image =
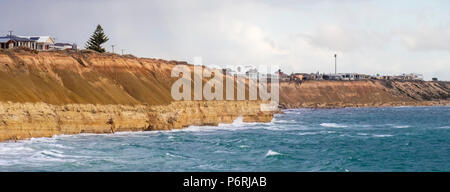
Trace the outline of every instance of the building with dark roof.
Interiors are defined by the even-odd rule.
[[[54,40],[51,37],[47,36],[21,36],[11,35],[8,35],[0,37],[0,48],[3,49],[8,49],[16,47],[27,47],[36,50],[48,50],[50,49],[50,45],[54,44]]]

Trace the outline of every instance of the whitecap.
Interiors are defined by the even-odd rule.
[[[62,151],[54,150],[44,150],[40,152],[42,154],[47,156],[60,158],[64,158],[65,156]]]
[[[317,131],[315,132],[300,132],[296,134],[301,135],[310,135],[325,134],[332,134],[337,132],[333,131]]]
[[[302,132],[298,133],[298,135],[315,135],[321,133],[319,132]]]
[[[372,136],[375,137],[380,137],[378,138],[387,137],[391,137],[394,135],[386,134],[376,134]]]
[[[266,154],[265,156],[267,157],[270,156],[274,156],[281,155],[281,154],[275,151],[269,150]]]
[[[6,145],[8,146],[0,146],[0,154],[8,155],[15,154],[20,154],[29,152],[34,151],[32,148],[23,146],[12,146]]]
[[[181,156],[172,154],[167,152],[165,155],[170,157],[177,158],[184,158]]]
[[[277,130],[280,128],[272,127],[268,127],[266,126],[271,124],[270,123],[266,123],[248,122],[243,122],[243,117],[239,117],[230,124],[225,124],[219,123],[218,126],[190,126],[186,128],[179,130],[180,131],[190,132],[209,131],[227,130],[228,131],[244,130],[253,129],[262,129]]]
[[[320,126],[325,127],[340,128],[344,128],[348,127],[348,126],[340,124],[332,123],[321,123]]]
[[[396,128],[408,128],[411,126],[407,125],[396,125],[392,127]]]

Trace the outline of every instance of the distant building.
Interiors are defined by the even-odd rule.
[[[324,80],[343,80],[343,76],[340,74],[324,74],[323,77]]]
[[[369,75],[364,74],[352,73],[344,73],[340,74],[342,76],[342,80],[360,80],[369,79],[372,77]]]
[[[20,36],[20,37],[29,39],[34,41],[36,45],[35,49],[34,47],[33,49],[40,50],[49,50],[52,45],[55,44],[54,39],[49,36]]]
[[[77,49],[77,45],[73,43],[74,44],[66,43],[56,43],[50,46],[51,49],[60,50],[75,50]]]
[[[38,50],[48,50],[50,49],[50,45],[54,44],[54,40],[51,37],[47,36],[24,36],[8,35],[6,36],[0,37],[0,48],[5,49],[10,49],[16,47],[27,47],[31,49]]]
[[[0,48],[5,49],[10,49],[16,47],[21,47],[19,46],[26,47],[30,48],[35,50],[36,44],[35,40],[31,40],[31,39],[21,37],[13,35],[8,35],[6,36],[0,37]]]

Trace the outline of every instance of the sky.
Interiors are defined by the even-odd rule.
[[[338,55],[338,72],[390,75],[406,73],[422,73],[427,81],[435,76],[442,80],[450,80],[450,1],[446,0],[296,0],[191,0],[64,0],[0,0],[3,18],[0,27],[0,35],[7,34],[9,30],[18,35],[49,35],[56,38],[56,42],[73,42],[83,49],[86,41],[95,29],[97,24],[101,24],[110,39],[105,45],[109,52],[114,44],[115,51],[144,57],[193,62],[194,58],[201,57],[204,64],[221,66],[240,65],[279,65],[284,72],[334,73],[334,54]]]

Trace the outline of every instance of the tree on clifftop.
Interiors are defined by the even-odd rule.
[[[101,53],[105,52],[105,49],[100,45],[108,41],[109,39],[104,33],[104,32],[101,26],[99,25],[98,25],[95,31],[86,44],[86,49],[89,49],[94,50]]]

